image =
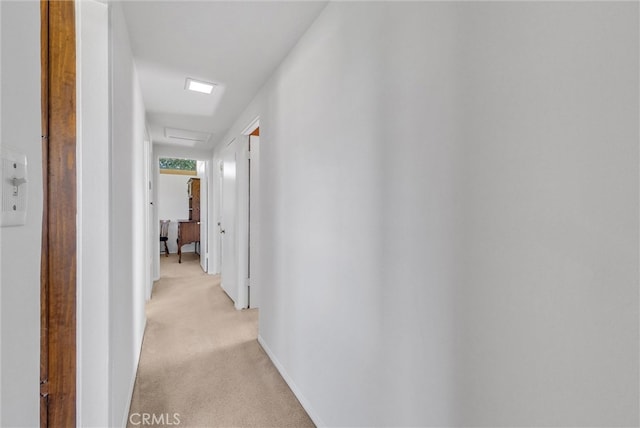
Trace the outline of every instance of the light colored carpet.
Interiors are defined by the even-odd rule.
[[[178,265],[177,256],[161,257],[161,279],[155,283],[152,299],[147,305],[147,324],[130,411],[129,427],[139,427],[144,413],[168,419],[171,425],[183,427],[314,427],[312,422],[257,341],[258,309],[237,311],[219,284],[219,277],[203,274],[195,255],[183,253],[183,263]],[[179,413],[179,426],[172,416]]]

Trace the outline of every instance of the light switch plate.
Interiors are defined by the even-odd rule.
[[[5,147],[0,146],[0,175],[1,179],[0,190],[1,194],[0,219],[0,226],[19,226],[26,224],[28,179],[27,174],[27,160],[26,155]]]

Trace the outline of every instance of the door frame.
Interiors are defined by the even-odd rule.
[[[246,245],[247,263],[247,308],[258,308],[260,304],[259,293],[260,293],[258,277],[258,266],[259,218],[259,178],[258,174],[259,170],[259,147],[260,121],[258,116],[242,133],[248,137],[247,155],[248,159],[247,168],[247,188],[246,199],[243,203],[247,211],[246,217],[247,233]]]
[[[224,220],[225,205],[224,182],[224,170],[220,167],[219,218],[220,230],[227,229],[228,223],[233,223],[233,237],[226,233],[220,236],[219,241],[221,248],[219,252],[221,260],[220,267],[223,288],[234,302],[236,309],[251,308],[251,300],[250,287],[258,285],[251,283],[249,276],[251,269],[256,264],[251,262],[251,257],[256,258],[257,251],[251,249],[254,245],[250,234],[251,216],[250,195],[251,177],[250,140],[259,128],[259,116],[254,118],[238,137],[232,139],[219,154],[221,165],[233,155],[235,162],[235,181],[234,192],[235,196],[232,218]],[[226,274],[232,277],[225,280],[224,261],[225,256],[233,257],[233,271]],[[233,239],[234,245],[233,255],[228,255],[224,248],[224,242],[229,239]],[[257,163],[257,158],[253,160]]]
[[[145,251],[145,296],[146,302],[150,300],[153,286],[154,266],[153,252],[155,247],[154,240],[156,230],[154,221],[153,202],[152,165],[152,148],[150,134],[149,130],[145,126],[143,155],[144,159],[144,169],[143,173],[145,178],[145,189],[144,196],[145,202],[144,229],[147,233],[147,238],[144,245]]]
[[[41,271],[41,333],[40,426],[76,426],[76,268],[77,248],[76,213],[77,209],[76,166],[76,49],[75,2],[41,0],[41,76],[42,118],[43,182],[43,213]]]
[[[208,200],[212,200],[210,186],[212,173],[211,168],[211,159],[204,151],[187,149],[176,146],[155,145],[152,138],[150,142],[151,164],[149,168],[150,184],[151,190],[149,233],[151,256],[151,275],[150,287],[152,296],[154,283],[161,278],[160,266],[161,262],[159,240],[159,223],[160,217],[159,208],[162,204],[161,197],[160,171],[159,164],[161,158],[174,158],[194,160],[204,164],[204,173],[198,171],[196,176],[184,175],[185,179],[192,178],[201,178],[201,214],[202,210],[203,199],[206,200],[207,206],[211,210],[211,204]],[[207,215],[201,215],[200,221],[202,226],[201,230],[206,229],[207,233],[201,234],[199,247],[201,260],[206,254],[203,249],[211,249],[210,245],[212,225],[212,216],[207,213]],[[208,267],[206,271],[201,263],[201,268],[208,274],[212,270],[211,263],[207,261]],[[203,186],[203,180],[205,180],[207,185]],[[203,193],[203,188],[206,187],[206,193]]]
[[[209,273],[209,258],[210,254],[209,249],[209,222],[210,214],[209,216],[210,202],[209,204],[210,194],[209,190],[210,184],[210,170],[211,160],[198,160],[198,165],[202,164],[202,170],[198,169],[198,176],[200,180],[200,235],[201,240],[199,249],[200,253],[200,263],[201,267],[205,273]]]

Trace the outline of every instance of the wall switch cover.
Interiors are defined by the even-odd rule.
[[[11,149],[4,147],[0,147],[0,174],[1,180],[0,191],[1,195],[0,218],[0,226],[19,226],[26,224],[27,200],[27,192],[28,188],[27,175],[27,160],[25,155]]]

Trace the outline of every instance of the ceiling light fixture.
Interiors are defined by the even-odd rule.
[[[186,79],[185,89],[193,91],[207,94],[211,94],[213,90],[216,85],[212,83],[205,82],[196,80],[191,78]]]
[[[211,133],[173,128],[165,127],[165,136],[172,141],[180,143],[189,142],[200,143],[204,143],[208,142],[211,136]]]

